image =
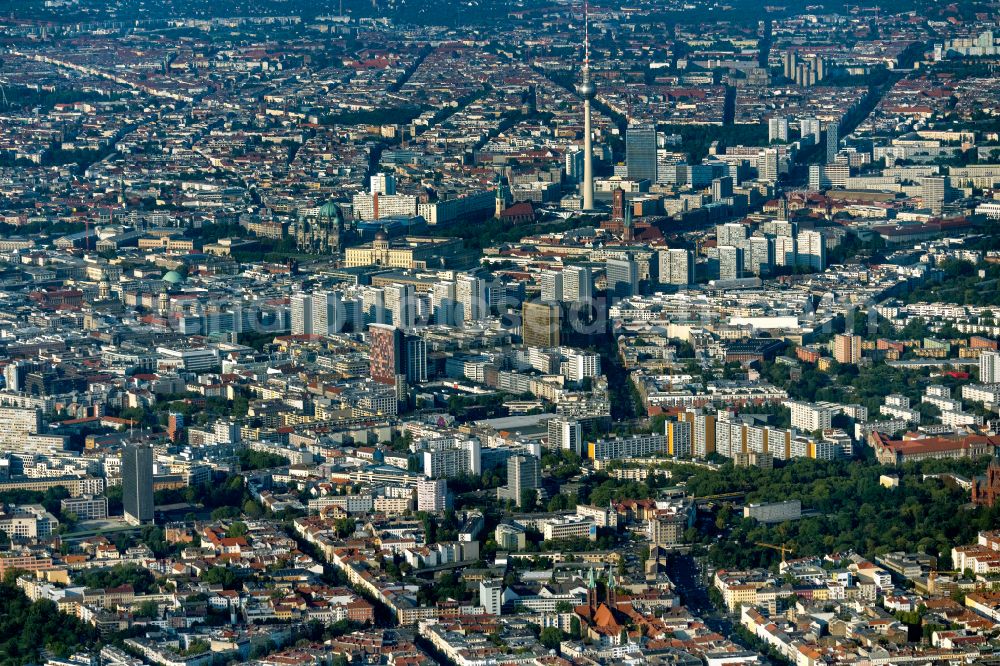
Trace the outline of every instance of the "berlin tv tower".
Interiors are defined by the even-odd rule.
[[[590,79],[589,60],[589,4],[585,1],[585,20],[584,59],[582,71],[582,79],[575,89],[584,101],[584,171],[582,185],[583,210],[589,211],[594,209],[594,192],[592,154],[591,107],[591,100],[595,97],[596,90]]]

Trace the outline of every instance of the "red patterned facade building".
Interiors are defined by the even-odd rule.
[[[988,467],[985,476],[973,478],[972,493],[972,502],[977,505],[993,507],[1000,497],[1000,461],[993,459]]]
[[[379,324],[373,324],[369,326],[370,346],[370,371],[371,377],[374,381],[391,386],[395,385],[398,377],[402,371],[402,332],[392,326]]]

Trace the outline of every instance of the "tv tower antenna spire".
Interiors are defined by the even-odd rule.
[[[584,0],[585,23],[584,46],[584,57],[581,82],[577,87],[577,91],[584,101],[584,169],[583,180],[581,184],[582,206],[584,211],[593,210],[594,205],[592,150],[591,109],[591,101],[595,96],[596,90],[590,78],[589,51],[589,0]]]

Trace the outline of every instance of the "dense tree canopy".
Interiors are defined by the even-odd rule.
[[[940,267],[944,274],[941,282],[927,282],[912,291],[907,298],[909,303],[942,301],[975,306],[1000,306],[1000,290],[995,288],[996,282],[1000,277],[1000,265],[985,262],[974,266],[970,261],[948,260],[941,263]],[[980,278],[978,274],[979,269],[985,271],[985,278]]]
[[[151,591],[154,585],[154,577],[147,569],[131,564],[119,564],[107,569],[90,569],[74,577],[74,584],[90,588],[106,588],[117,587],[127,584],[131,585],[137,594],[144,594]]]
[[[717,566],[768,566],[781,557],[774,551],[753,547],[756,542],[789,543],[797,557],[852,550],[869,557],[894,550],[921,551],[944,558],[939,567],[950,568],[949,553],[953,545],[974,542],[977,531],[995,528],[1000,521],[1000,508],[970,507],[968,492],[939,478],[924,478],[924,474],[948,471],[970,477],[982,472],[988,460],[931,460],[895,468],[862,461],[829,462],[800,459],[772,471],[726,465],[718,472],[689,467],[674,469],[674,481],[684,480],[688,491],[702,497],[732,492],[744,492],[746,502],[770,502],[798,499],[809,515],[799,520],[770,526],[737,517],[726,538],[712,542],[708,555]],[[901,475],[899,488],[881,487],[879,476],[888,473]]]
[[[239,452],[239,460],[240,468],[246,471],[251,470],[266,469],[288,465],[289,461],[287,457],[268,452],[244,449]]]
[[[32,602],[17,587],[9,576],[0,586],[0,666],[21,666],[25,664],[39,663],[39,650],[46,649],[63,658],[68,657],[76,648],[96,644],[98,637],[96,630],[71,616],[60,612],[55,603],[48,600]]]
[[[11,490],[0,493],[0,504],[22,505],[27,504],[41,504],[45,509],[59,518],[61,517],[61,500],[70,497],[68,490],[61,486],[55,486],[43,492],[26,490]]]

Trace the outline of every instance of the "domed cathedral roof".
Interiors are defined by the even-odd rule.
[[[328,201],[317,209],[313,208],[306,209],[300,216],[296,224],[295,233],[296,246],[299,252],[317,254],[328,254],[340,252],[341,241],[340,237],[344,227],[344,216],[340,206],[332,201]]]
[[[321,206],[318,212],[318,216],[322,218],[341,218],[342,214],[339,206],[335,203],[331,201]]]
[[[376,233],[373,240],[380,241],[386,241],[389,237],[385,227],[381,227]]]
[[[183,276],[179,272],[171,270],[163,275],[162,280],[171,284],[178,284],[184,280]]]

